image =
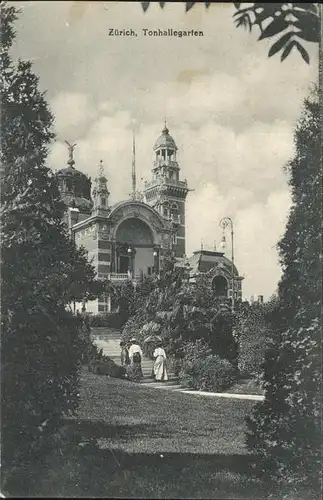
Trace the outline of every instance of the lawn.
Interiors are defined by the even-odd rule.
[[[254,403],[246,400],[227,400],[171,392],[144,387],[130,382],[109,378],[82,371],[81,405],[76,418],[66,420],[61,430],[62,446],[55,449],[42,459],[42,466],[36,476],[33,490],[28,496],[47,497],[164,498],[229,498],[256,499],[268,498],[268,485],[255,475],[253,468],[255,457],[247,453],[244,443],[244,418]]]

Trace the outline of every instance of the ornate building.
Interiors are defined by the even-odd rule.
[[[122,201],[111,206],[109,202],[109,192],[107,179],[104,173],[103,162],[99,165],[98,174],[93,183],[93,189],[91,194],[91,179],[76,169],[73,154],[76,145],[67,143],[69,150],[68,167],[56,173],[62,198],[66,206],[65,216],[71,234],[77,245],[85,247],[99,278],[114,281],[131,279],[135,281],[142,275],[158,274],[162,268],[164,255],[170,251],[176,256],[179,265],[185,261],[185,200],[189,190],[186,180],[180,180],[180,169],[177,159],[177,146],[166,125],[154,146],[155,159],[152,168],[152,180],[145,183],[144,194],[136,192],[135,153],[135,143],[133,143],[132,184],[132,194],[130,199]],[[86,310],[95,313],[111,312],[111,298],[107,295],[86,305]],[[196,263],[201,261],[196,257],[197,251],[189,261],[192,269],[192,277],[194,282],[195,275],[202,271]],[[227,273],[223,274],[227,280]]]
[[[205,250],[201,249],[201,250],[193,252],[193,256],[188,259],[187,263],[189,270],[189,277],[190,283],[194,283],[202,276],[208,279],[210,285],[219,297],[232,297],[232,289],[234,286],[234,296],[236,300],[242,300],[242,280],[244,279],[239,273],[235,265],[232,266],[232,261],[225,257],[223,252]]]
[[[177,159],[177,146],[168,129],[165,122],[165,127],[154,145],[155,159],[152,170],[152,181],[145,183],[145,194],[146,202],[153,207],[166,220],[170,220],[176,229],[173,235],[173,239],[172,243],[176,258],[180,258],[185,256],[185,202],[188,191],[187,180],[180,180],[180,168]]]

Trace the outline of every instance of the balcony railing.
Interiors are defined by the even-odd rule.
[[[166,178],[161,178],[163,179],[157,178],[145,184],[145,189],[160,185],[162,182],[162,184],[178,186],[179,187],[187,188],[187,181],[186,179],[183,181]]]
[[[155,168],[157,168],[163,166],[167,166],[179,169],[177,161],[165,159],[157,159],[159,160],[155,160],[153,164]]]
[[[111,273],[108,275],[108,279],[112,281],[124,281],[130,279],[131,279],[131,275],[130,275],[127,273]]]
[[[137,273],[134,275],[133,276],[130,272],[128,273],[111,273],[108,275],[108,279],[111,281],[123,281],[130,280],[134,282],[139,282],[141,278],[141,274]]]

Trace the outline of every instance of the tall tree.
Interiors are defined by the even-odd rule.
[[[3,467],[8,471],[19,463],[24,466],[35,457],[45,436],[50,437],[61,416],[75,410],[78,402],[78,370],[81,352],[76,322],[66,306],[72,301],[92,297],[91,290],[96,285],[94,268],[88,263],[85,251],[77,248],[68,235],[67,229],[62,221],[64,207],[61,201],[55,176],[45,164],[48,148],[54,137],[52,130],[53,118],[48,108],[44,95],[38,88],[38,77],[33,73],[31,63],[19,60],[16,64],[11,58],[10,51],[15,36],[14,25],[18,13],[15,7],[1,4],[1,43],[0,64],[1,86],[1,178],[2,198],[1,203],[2,275],[1,314],[2,328],[1,345],[2,405]]]
[[[292,196],[292,205],[285,233],[279,245],[283,275],[279,285],[279,301],[271,316],[272,336],[270,349],[267,354],[264,367],[265,373],[265,401],[257,405],[248,421],[249,430],[247,436],[247,442],[250,449],[257,450],[263,458],[264,468],[270,463],[277,474],[300,480],[308,478],[318,481],[320,472],[321,448],[321,345],[320,337],[321,325],[321,285],[322,271],[320,259],[321,253],[321,209],[322,205],[321,168],[321,121],[318,88],[305,101],[304,109],[295,133],[296,154],[288,166]]]

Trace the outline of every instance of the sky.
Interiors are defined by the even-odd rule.
[[[48,158],[48,164],[54,171],[65,167],[69,156],[64,140],[77,143],[75,154],[76,168],[94,178],[102,158],[108,180],[111,204],[130,197],[131,179],[132,129],[136,131],[137,186],[142,189],[144,179],[150,180],[153,157],[152,146],[163,128],[165,116],[171,134],[176,141],[182,178],[187,178],[191,192],[187,195],[186,212],[187,255],[201,248],[201,240],[205,249],[220,248],[222,232],[219,223],[222,217],[232,217],[234,228],[235,263],[243,277],[243,297],[263,295],[266,300],[275,292],[281,273],[276,245],[284,230],[290,205],[288,179],[283,168],[294,154],[293,131],[301,112],[302,103],[317,75],[317,50],[311,43],[307,46],[311,59],[309,66],[295,52],[281,64],[279,56],[267,58],[271,41],[257,41],[258,34],[235,28],[232,16],[235,11],[232,4],[195,5],[187,14],[183,3],[171,3],[162,8],[152,3],[145,14],[139,2],[82,2],[31,1],[13,3],[22,10],[16,25],[17,37],[12,52],[13,56],[31,60],[55,118],[54,129],[56,136]],[[202,30],[205,36],[184,38],[147,37],[142,34],[144,29]],[[110,28],[136,30],[138,37],[109,36]],[[230,258],[230,244],[225,255]]]

